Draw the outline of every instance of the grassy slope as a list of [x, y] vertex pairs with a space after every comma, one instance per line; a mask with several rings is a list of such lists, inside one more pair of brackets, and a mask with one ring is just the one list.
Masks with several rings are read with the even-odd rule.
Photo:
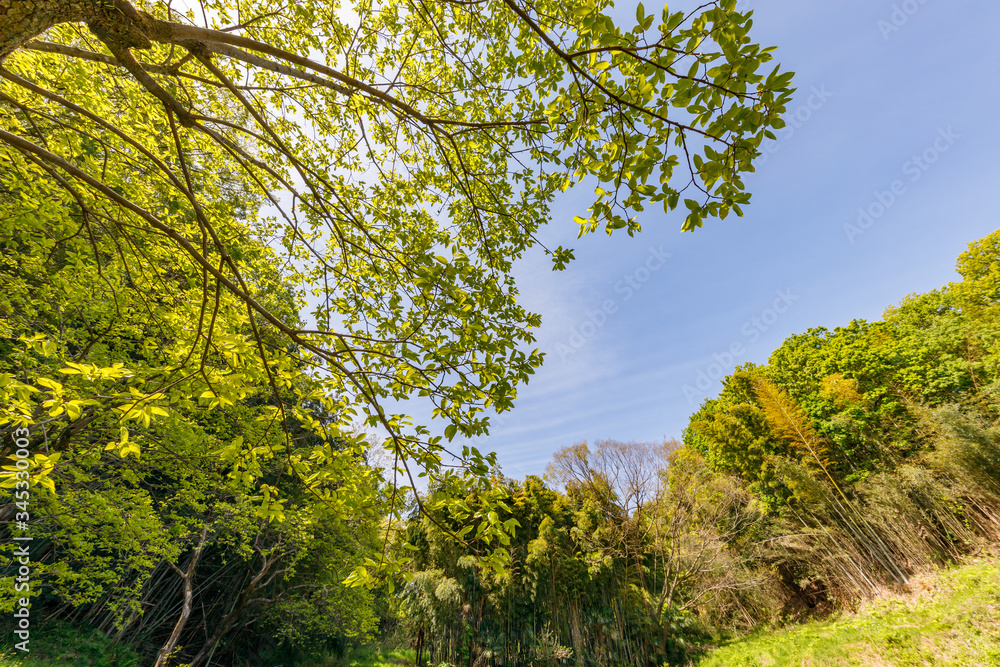
[[911, 594], [889, 596], [864, 606], [855, 613], [734, 641], [712, 652], [698, 662], [698, 667], [815, 666], [904, 667], [930, 665], [1000, 667], [1000, 559], [981, 559], [934, 575], [917, 578], [910, 582]]

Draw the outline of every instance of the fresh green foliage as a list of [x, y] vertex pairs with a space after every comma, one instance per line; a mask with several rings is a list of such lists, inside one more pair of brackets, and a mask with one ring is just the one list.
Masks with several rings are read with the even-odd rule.
[[329, 656], [322, 658], [307, 659], [295, 662], [291, 667], [398, 667], [402, 665], [413, 665], [415, 656], [413, 650], [397, 649], [391, 650], [367, 648], [359, 648], [351, 651], [342, 656]]
[[904, 583], [913, 571], [949, 561], [998, 537], [996, 510], [1000, 505], [1000, 436], [997, 429], [997, 391], [1000, 386], [996, 351], [1000, 322], [997, 317], [995, 266], [1000, 263], [995, 234], [970, 245], [957, 264], [964, 281], [925, 294], [911, 295], [877, 322], [856, 321], [833, 331], [820, 328], [790, 337], [772, 354], [767, 366], [745, 365], [725, 380], [720, 397], [706, 401], [692, 418], [684, 442], [703, 455], [718, 474], [735, 474], [769, 507], [773, 551], [767, 558], [787, 584], [815, 606], [873, 594], [883, 585]]
[[[532, 346], [540, 316], [521, 307], [510, 267], [535, 245], [556, 194], [576, 185], [596, 186], [589, 210], [575, 217], [580, 233], [638, 231], [637, 214], [650, 206], [684, 213], [683, 230], [735, 213], [750, 200], [742, 181], [791, 96], [790, 79], [748, 35], [752, 17], [732, 0], [712, 0], [689, 14], [639, 7], [631, 30], [610, 20], [611, 1], [357, 2], [349, 6], [304, 0], [277, 12], [271, 3], [206, 0], [186, 14], [156, 1], [40, 0], [6, 10], [0, 26], [0, 402], [0, 435], [28, 432], [35, 560], [33, 610], [89, 624], [154, 665], [331, 660], [389, 628], [414, 641], [416, 662], [492, 665], [685, 663], [711, 635], [745, 631], [768, 619], [825, 614], [998, 540], [1000, 510], [1000, 236], [977, 241], [958, 261], [963, 281], [890, 307], [882, 320], [792, 336], [761, 366], [741, 366], [693, 417], [683, 445], [605, 442], [562, 449], [548, 479], [504, 480], [495, 455], [449, 444], [488, 433], [490, 415], [507, 410], [543, 358]], [[6, 460], [0, 498], [9, 504], [21, 481]], [[898, 661], [921, 655], [905, 631], [893, 640]], [[430, 403], [434, 422], [418, 425], [408, 414], [416, 400]], [[572, 248], [545, 249], [559, 270], [574, 258]], [[14, 604], [6, 570], [0, 608]], [[101, 642], [87, 660], [112, 656]]]
[[[33, 180], [15, 188], [13, 179], [0, 197], [4, 217], [0, 357], [0, 406], [7, 444], [13, 427], [25, 427], [35, 467], [30, 474], [33, 614], [81, 618], [136, 650], [148, 664], [174, 627], [180, 647], [191, 646], [188, 658], [216, 654], [245, 657], [289, 643], [304, 652], [363, 641], [375, 627], [378, 592], [349, 588], [341, 582], [367, 558], [379, 554], [379, 523], [384, 513], [383, 477], [363, 461], [368, 445], [359, 435], [336, 428], [338, 401], [324, 392], [299, 350], [280, 348], [275, 331], [254, 327], [232, 296], [220, 291], [205, 302], [201, 277], [161, 243], [124, 226], [102, 231], [77, 228], [72, 205], [56, 206], [39, 218], [25, 208], [23, 196], [46, 197], [44, 180]], [[259, 300], [294, 320], [292, 300], [266, 246], [247, 237], [230, 247], [252, 261]], [[10, 572], [5, 570], [0, 605], [9, 611], [16, 597]], [[218, 206], [229, 215], [239, 214], [239, 192], [225, 191]], [[191, 583], [190, 623], [181, 619], [184, 582]], [[18, 480], [13, 475], [0, 481], [0, 495], [9, 502]], [[255, 342], [277, 350], [266, 367], [253, 350]], [[273, 637], [271, 642], [249, 641], [241, 627]]]
[[[543, 356], [530, 348], [540, 317], [521, 308], [509, 268], [533, 245], [555, 194], [588, 179], [599, 186], [580, 231], [639, 229], [634, 215], [650, 202], [672, 212], [685, 194], [686, 230], [739, 209], [750, 199], [741, 180], [791, 97], [790, 75], [768, 65], [772, 56], [749, 38], [750, 17], [729, 0], [711, 2], [692, 14], [639, 11], [632, 31], [612, 24], [609, 2], [523, 4], [501, 0], [481, 6], [360, 1], [349, 7], [307, 0], [277, 13], [270, 4], [208, 1], [184, 15], [162, 2], [41, 0], [9, 7], [0, 26], [0, 258], [0, 434], [28, 432], [34, 544], [41, 552], [31, 596], [39, 611], [89, 620], [159, 666], [178, 659], [198, 664], [247, 654], [249, 630], [265, 628], [284, 648], [338, 650], [371, 634], [410, 557], [398, 542], [409, 499], [396, 482], [428, 476], [433, 494], [416, 497], [417, 508], [489, 578], [509, 578], [510, 547], [519, 524], [494, 478], [497, 457], [466, 446], [451, 467], [445, 441], [487, 433], [489, 413], [506, 411]], [[371, 450], [363, 429], [380, 429], [391, 461], [386, 489], [380, 471], [364, 463]], [[442, 436], [398, 411], [412, 399], [431, 401]], [[18, 489], [17, 470], [7, 465], [3, 499]], [[573, 258], [571, 249], [550, 249], [557, 269]], [[1, 606], [14, 604], [6, 585]]]
[[[534, 244], [556, 194], [585, 180], [598, 186], [580, 231], [638, 229], [636, 214], [650, 203], [672, 212], [684, 197], [685, 230], [741, 209], [750, 199], [742, 181], [764, 139], [781, 126], [792, 75], [770, 65], [772, 50], [752, 41], [750, 13], [737, 10], [735, 0], [714, 0], [693, 13], [639, 10], [634, 29], [613, 24], [609, 0], [577, 4], [561, 0], [420, 3], [360, 0], [351, 5], [305, 0], [275, 12], [272, 2], [207, 0], [184, 14], [162, 1], [38, 0], [29, 11], [16, 4], [0, 24], [0, 142], [6, 147], [0, 172], [5, 273], [2, 336], [25, 364], [32, 345], [52, 359], [23, 377], [9, 371], [3, 379], [7, 407], [1, 427], [56, 419], [74, 433], [91, 419], [145, 428], [177, 411], [224, 409], [256, 396], [285, 431], [302, 428], [360, 451], [352, 426], [381, 430], [397, 476], [413, 484], [419, 474], [431, 477], [445, 504], [487, 484], [496, 457], [466, 448], [457, 473], [446, 466], [448, 440], [487, 433], [490, 413], [506, 411], [543, 358], [531, 345], [540, 317], [519, 305], [510, 267]], [[336, 461], [318, 441], [311, 451], [277, 452], [332, 516], [351, 516], [370, 503], [341, 480]], [[268, 521], [282, 521], [286, 499], [258, 476], [253, 443], [234, 436], [227, 450], [238, 482], [261, 490], [260, 510]], [[128, 459], [157, 444], [123, 432], [102, 445]], [[387, 553], [373, 567], [357, 568], [352, 584], [372, 584], [379, 574], [397, 575], [402, 565]], [[414, 423], [401, 406], [414, 399], [431, 402], [437, 429]], [[486, 545], [503, 542], [503, 525], [480, 523]], [[548, 249], [558, 269], [572, 259], [571, 249]], [[391, 494], [389, 512], [401, 520], [402, 494]], [[75, 339], [60, 328], [67, 315], [77, 319]], [[44, 279], [43, 290], [24, 287], [36, 275]], [[322, 406], [322, 421], [306, 406]], [[488, 562], [502, 570], [503, 554]]]

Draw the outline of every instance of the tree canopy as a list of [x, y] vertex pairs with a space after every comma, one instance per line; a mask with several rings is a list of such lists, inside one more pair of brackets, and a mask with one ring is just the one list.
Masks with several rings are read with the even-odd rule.
[[[742, 179], [791, 98], [791, 75], [766, 65], [773, 56], [749, 37], [752, 19], [731, 0], [710, 1], [691, 11], [636, 12], [635, 28], [617, 26], [608, 1], [358, 2], [350, 6], [310, 0], [285, 4], [209, 0], [181, 11], [164, 1], [34, 0], [0, 7], [0, 203], [5, 255], [19, 258], [5, 269], [3, 335], [11, 350], [39, 362], [4, 374], [5, 429], [42, 422], [63, 449], [106, 415], [144, 428], [180, 409], [223, 409], [266, 389], [269, 417], [288, 434], [303, 427], [321, 438], [309, 453], [283, 447], [288, 470], [336, 513], [349, 512], [348, 490], [326, 484], [340, 475], [325, 443], [340, 441], [364, 449], [351, 426], [380, 430], [403, 479], [430, 474], [442, 498], [459, 498], [470, 474], [484, 484], [497, 459], [470, 447], [449, 453], [446, 441], [487, 432], [490, 411], [505, 411], [544, 356], [530, 347], [541, 318], [518, 304], [511, 264], [538, 242], [555, 194], [580, 183], [596, 186], [591, 208], [575, 217], [582, 235], [599, 229], [639, 231], [638, 214], [648, 205], [684, 211], [684, 230], [740, 210], [750, 200]], [[430, 400], [444, 436], [396, 411], [413, 398]], [[545, 248], [559, 269], [573, 258], [571, 248]], [[124, 429], [112, 448], [126, 455], [136, 446]], [[254, 446], [233, 440], [236, 461]], [[251, 484], [256, 474], [251, 464], [238, 471]], [[481, 531], [500, 534], [503, 526], [487, 522]]]

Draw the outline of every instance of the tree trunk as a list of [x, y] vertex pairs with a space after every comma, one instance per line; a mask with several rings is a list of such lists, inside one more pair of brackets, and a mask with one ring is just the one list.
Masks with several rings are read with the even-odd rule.
[[283, 558], [283, 554], [271, 557], [262, 554], [263, 561], [260, 569], [243, 590], [232, 610], [223, 617], [212, 636], [197, 654], [189, 663], [190, 667], [196, 667], [204, 661], [209, 661], [217, 646], [223, 637], [233, 626], [239, 617], [252, 601], [251, 596], [260, 589], [268, 585], [281, 571], [271, 572], [275, 565]]
[[421, 667], [422, 663], [422, 657], [424, 638], [424, 629], [422, 625], [419, 629], [418, 634], [416, 646], [416, 654], [415, 663], [416, 667]]
[[574, 648], [574, 659], [577, 667], [583, 667], [585, 663], [584, 654], [584, 640], [580, 620], [580, 615], [578, 606], [574, 600], [570, 605], [570, 624], [571, 638]]
[[193, 581], [195, 572], [207, 539], [207, 527], [203, 527], [198, 544], [185, 571], [181, 570], [171, 563], [167, 563], [182, 577], [184, 583], [183, 592], [183, 600], [181, 614], [176, 623], [170, 636], [167, 641], [157, 654], [154, 667], [165, 667], [169, 657], [175, 648], [192, 610], [193, 602]]

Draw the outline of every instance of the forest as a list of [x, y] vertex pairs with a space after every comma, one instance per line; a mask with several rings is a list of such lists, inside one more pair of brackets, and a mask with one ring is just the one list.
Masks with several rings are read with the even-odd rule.
[[[693, 413], [682, 442], [593, 442], [567, 446], [556, 453], [546, 475], [513, 480], [494, 471], [453, 505], [441, 503], [437, 485], [402, 499], [402, 518], [393, 520], [391, 495], [407, 493], [391, 484], [375, 444], [277, 427], [271, 398], [262, 390], [213, 407], [214, 396], [179, 405], [166, 415], [141, 407], [121, 427], [116, 413], [100, 415], [34, 457], [41, 479], [32, 496], [41, 517], [32, 533], [38, 591], [32, 602], [54, 626], [95, 629], [144, 665], [169, 654], [180, 664], [322, 664], [359, 647], [376, 645], [409, 647], [419, 665], [687, 665], [717, 638], [824, 615], [906, 582], [912, 575], [988, 548], [1000, 538], [1000, 449], [997, 338], [1000, 333], [1000, 231], [971, 244], [956, 264], [962, 280], [889, 306], [880, 322], [857, 320], [836, 330], [815, 329], [787, 338], [764, 365], [745, 364], [725, 378], [723, 391]], [[16, 409], [39, 404], [55, 417], [82, 415], [85, 386], [107, 395], [133, 371], [119, 364], [100, 366], [101, 359], [127, 353], [134, 365], [155, 362], [163, 348], [142, 348], [144, 319], [107, 320], [103, 337], [85, 323], [109, 305], [83, 297], [62, 319], [62, 336], [99, 363], [62, 365], [55, 344], [40, 333], [7, 344], [4, 357], [4, 400]], [[43, 284], [24, 281], [16, 293], [31, 301], [37, 328], [60, 325]], [[319, 451], [336, 464], [321, 486], [310, 486], [287, 465]], [[311, 386], [291, 367], [286, 391], [306, 396]], [[306, 415], [319, 422], [330, 421], [321, 400], [304, 400]], [[387, 564], [395, 569], [365, 585], [357, 573]], [[13, 480], [4, 483], [5, 512], [15, 512]], [[18, 379], [26, 369], [37, 375], [36, 388]], [[498, 546], [484, 526], [503, 525]], [[177, 305], [163, 304], [159, 324], [168, 320]], [[327, 513], [326, 496], [347, 498]], [[235, 341], [219, 352], [239, 359]]]
[[238, 1], [16, 0], [0, 4], [0, 611], [0, 666], [301, 667], [355, 665], [356, 656], [431, 667], [690, 665], [706, 658], [720, 642], [848, 610], [923, 573], [990, 551], [1000, 538], [1000, 231], [972, 243], [956, 262], [961, 280], [890, 306], [881, 319], [792, 335], [763, 364], [743, 363], [693, 413], [680, 439], [567, 441], [542, 474], [505, 475], [502, 454], [477, 447], [547, 359], [536, 340], [544, 316], [525, 306], [515, 275], [519, 260], [540, 255], [553, 271], [573, 271], [575, 250], [551, 243], [543, 228], [562, 213], [561, 193], [585, 190], [574, 233], [638, 236], [650, 208], [688, 232], [743, 214], [762, 148], [785, 124], [793, 78], [751, 34], [754, 12], [729, 0], [623, 18], [610, 1], [522, 0], [301, 2]]

